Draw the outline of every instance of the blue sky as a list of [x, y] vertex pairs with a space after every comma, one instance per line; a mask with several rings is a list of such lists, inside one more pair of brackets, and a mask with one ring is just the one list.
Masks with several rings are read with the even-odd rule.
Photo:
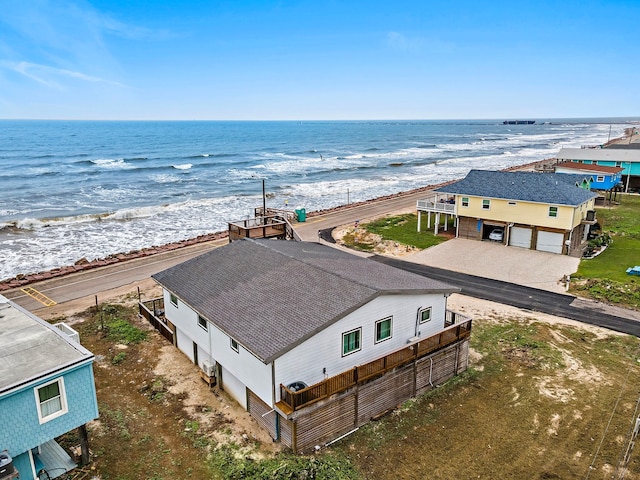
[[0, 0], [0, 118], [77, 119], [320, 119], [422, 119], [545, 118], [635, 116], [640, 115], [640, 63], [636, 57], [640, 42], [640, 1], [545, 0], [508, 2], [404, 0], [336, 1], [94, 0]]

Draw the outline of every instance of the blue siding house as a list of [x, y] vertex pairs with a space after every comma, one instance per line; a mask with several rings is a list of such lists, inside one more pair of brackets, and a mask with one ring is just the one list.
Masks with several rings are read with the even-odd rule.
[[76, 463], [54, 439], [76, 428], [81, 440], [82, 458], [88, 460], [88, 445], [86, 439], [86, 423], [99, 417], [93, 373], [93, 354], [80, 345], [76, 333], [64, 324], [53, 326], [0, 295], [0, 408], [2, 423], [0, 430], [0, 451], [6, 451], [10, 457], [12, 473], [5, 472], [6, 478], [17, 478], [24, 480], [43, 478], [55, 478], [76, 467]]
[[608, 166], [574, 162], [564, 162], [555, 166], [555, 172], [563, 174], [579, 174], [591, 177], [591, 189], [608, 191], [622, 183], [622, 167]]

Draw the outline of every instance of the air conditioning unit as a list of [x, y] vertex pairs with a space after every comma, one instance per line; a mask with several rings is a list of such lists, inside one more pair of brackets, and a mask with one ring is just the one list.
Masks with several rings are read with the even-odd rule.
[[205, 360], [202, 363], [202, 367], [204, 372], [207, 376], [211, 377], [215, 376], [215, 361], [211, 361]]
[[307, 384], [301, 381], [296, 381], [287, 385], [288, 389], [294, 392], [296, 392], [305, 388], [307, 388]]

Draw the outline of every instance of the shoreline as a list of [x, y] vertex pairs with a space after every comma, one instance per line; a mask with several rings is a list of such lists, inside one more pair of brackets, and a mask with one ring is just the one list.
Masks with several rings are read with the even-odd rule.
[[[29, 274], [19, 274], [8, 279], [0, 280], [0, 292], [16, 288], [20, 288], [36, 282], [60, 277], [75, 273], [94, 269], [171, 251], [198, 244], [222, 240], [228, 237], [228, 231], [218, 231], [188, 239], [158, 246], [153, 246], [133, 251], [112, 254], [105, 257], [89, 261], [85, 258], [78, 260], [75, 264]], [[341, 211], [355, 207], [424, 192], [450, 184], [458, 180], [450, 181], [427, 185], [414, 189], [352, 203], [340, 205], [331, 208], [308, 212], [306, 217], [311, 218], [321, 215]], [[547, 158], [545, 159], [505, 168], [503, 171], [532, 170], [554, 162], [556, 158]], [[636, 144], [640, 139], [640, 135], [632, 133], [636, 127], [629, 127], [625, 132], [625, 136], [610, 140], [605, 146], [627, 142]]]

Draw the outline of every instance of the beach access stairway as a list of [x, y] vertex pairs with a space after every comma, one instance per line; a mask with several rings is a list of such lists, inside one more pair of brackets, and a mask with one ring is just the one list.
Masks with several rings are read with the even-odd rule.
[[264, 213], [262, 208], [255, 208], [255, 217], [229, 223], [229, 241], [231, 242], [244, 238], [274, 238], [288, 240], [301, 241], [300, 237], [294, 229], [292, 224], [295, 220], [295, 213], [287, 210], [277, 209], [267, 209]]

